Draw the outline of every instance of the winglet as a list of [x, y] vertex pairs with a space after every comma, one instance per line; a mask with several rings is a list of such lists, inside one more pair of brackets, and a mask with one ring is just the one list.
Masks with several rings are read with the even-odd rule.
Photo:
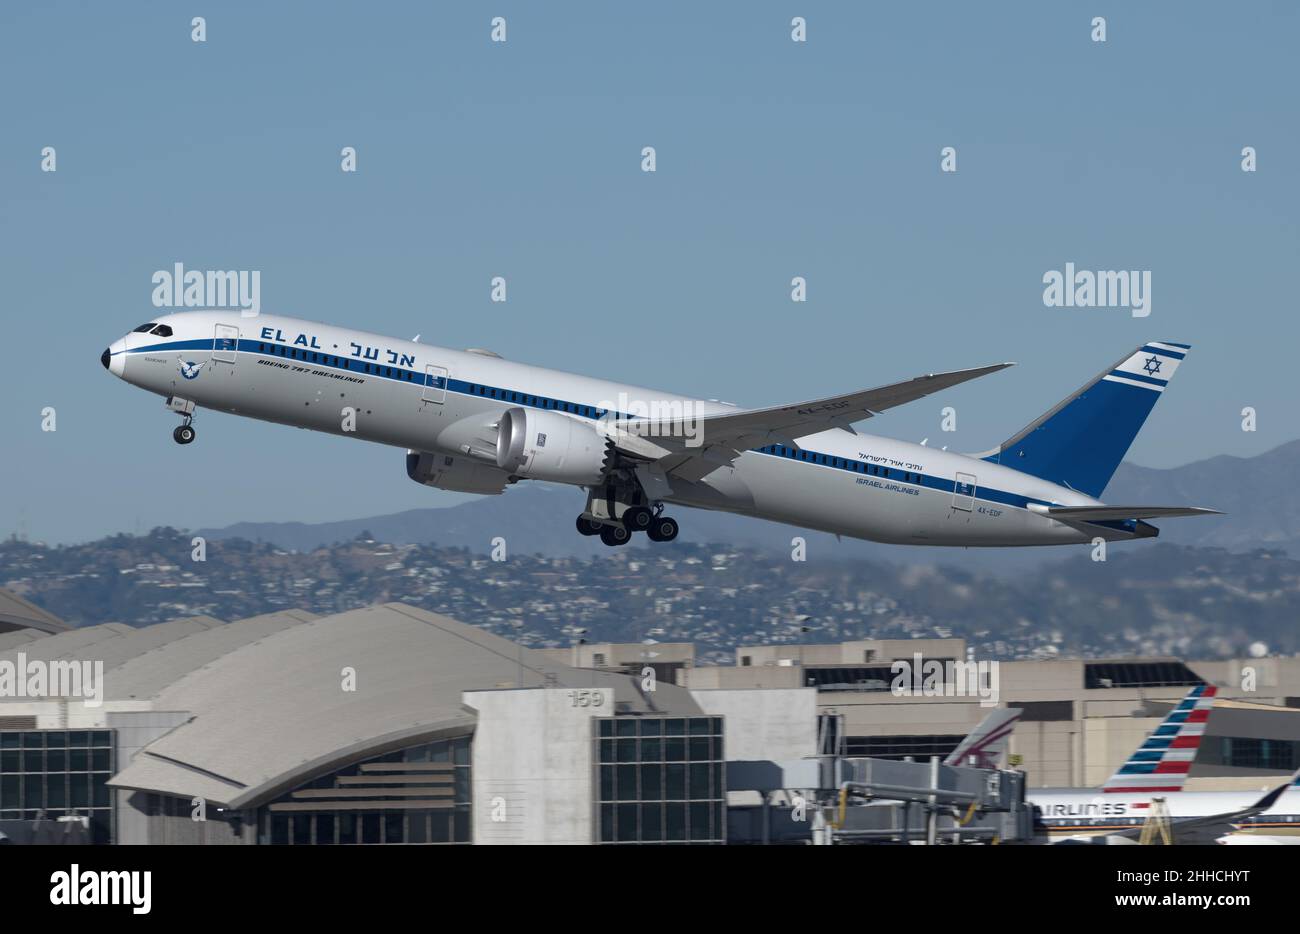
[[1269, 810], [1286, 791], [1293, 786], [1294, 782], [1288, 782], [1278, 786], [1267, 793], [1256, 802], [1251, 808], [1257, 812], [1261, 812]]

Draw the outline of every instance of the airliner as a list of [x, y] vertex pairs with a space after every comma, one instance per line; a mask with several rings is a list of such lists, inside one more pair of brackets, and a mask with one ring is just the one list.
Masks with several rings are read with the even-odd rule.
[[1175, 840], [1180, 843], [1263, 844], [1300, 844], [1300, 774], [1262, 794], [1256, 791], [1184, 791], [1184, 784], [1204, 734], [1217, 688], [1207, 684], [1195, 685], [1120, 768], [1098, 789], [1031, 789], [1025, 794], [1035, 813], [1036, 843], [1127, 843], [1139, 836], [1157, 799], [1163, 799]]
[[1106, 505], [1099, 498], [1155, 403], [1190, 350], [1186, 344], [1161, 341], [1144, 343], [995, 449], [966, 455], [856, 432], [851, 426], [893, 408], [1006, 368], [1010, 363], [926, 375], [876, 388], [774, 407], [746, 408], [511, 362], [490, 351], [451, 349], [267, 313], [187, 311], [154, 318], [113, 342], [100, 357], [109, 373], [164, 398], [167, 409], [183, 418], [172, 434], [180, 445], [195, 441], [194, 414], [203, 408], [405, 448], [407, 475], [416, 482], [449, 491], [496, 495], [520, 479], [568, 484], [588, 491], [576, 529], [611, 546], [624, 545], [639, 531], [657, 543], [674, 540], [680, 526], [664, 511], [669, 504], [743, 514], [809, 529], [885, 543], [973, 547], [1028, 546], [1142, 539], [1159, 534], [1147, 519], [1218, 513], [1198, 507]]

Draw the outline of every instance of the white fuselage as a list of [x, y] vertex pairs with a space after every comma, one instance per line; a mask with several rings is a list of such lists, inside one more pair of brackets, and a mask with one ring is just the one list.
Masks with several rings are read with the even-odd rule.
[[[151, 320], [171, 328], [170, 336], [131, 332], [108, 349], [103, 360], [112, 373], [143, 389], [196, 406], [443, 456], [482, 455], [485, 428], [517, 406], [545, 409], [583, 422], [625, 400], [666, 409], [676, 406], [704, 415], [739, 411], [733, 406], [507, 361], [493, 355], [449, 349], [282, 316], [205, 311], [171, 314]], [[1096, 505], [1099, 500], [980, 458], [834, 428], [797, 439], [798, 450], [774, 447], [748, 451], [696, 481], [670, 479], [671, 488], [658, 498], [665, 502], [750, 515], [796, 526], [887, 543], [959, 546], [1021, 546], [1129, 539], [1135, 535], [1114, 525], [1064, 523], [1032, 511], [1031, 505]]]
[[[1107, 793], [1097, 789], [1029, 789], [1025, 795], [1035, 812], [1035, 835], [1038, 842], [1049, 843], [1066, 842], [1129, 831], [1145, 823], [1152, 812], [1153, 798], [1164, 798], [1173, 833], [1177, 839], [1180, 822], [1248, 809], [1264, 795], [1265, 791], [1173, 791], [1161, 793]], [[1236, 844], [1251, 842], [1300, 843], [1300, 789], [1292, 785], [1263, 813], [1235, 821], [1222, 842]]]

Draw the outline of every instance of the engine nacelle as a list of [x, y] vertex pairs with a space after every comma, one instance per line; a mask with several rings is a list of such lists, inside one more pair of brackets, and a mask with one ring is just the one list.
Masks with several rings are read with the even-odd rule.
[[487, 464], [465, 457], [423, 452], [407, 451], [407, 474], [415, 482], [449, 491], [490, 495], [502, 493], [509, 481], [510, 474]]
[[588, 424], [558, 412], [517, 407], [507, 410], [501, 417], [497, 441], [497, 466], [511, 474], [531, 479], [589, 486], [599, 483], [605, 471], [607, 452], [607, 439]]

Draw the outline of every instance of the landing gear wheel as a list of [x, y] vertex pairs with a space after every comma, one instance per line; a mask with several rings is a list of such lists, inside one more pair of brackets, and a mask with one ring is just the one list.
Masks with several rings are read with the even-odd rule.
[[674, 519], [667, 517], [660, 517], [655, 519], [648, 530], [648, 537], [654, 542], [670, 542], [678, 536], [679, 526]]
[[618, 526], [603, 526], [599, 534], [602, 542], [608, 546], [617, 546], [627, 544], [631, 538], [631, 533], [625, 528]]
[[173, 438], [176, 443], [184, 445], [191, 443], [196, 438], [196, 432], [188, 423], [175, 428], [173, 432]]
[[576, 525], [578, 532], [584, 536], [593, 536], [599, 534], [604, 526], [601, 523], [583, 516], [579, 516], [576, 521]]
[[622, 518], [623, 526], [630, 532], [648, 531], [655, 520], [652, 510], [644, 506], [636, 506], [625, 511]]

